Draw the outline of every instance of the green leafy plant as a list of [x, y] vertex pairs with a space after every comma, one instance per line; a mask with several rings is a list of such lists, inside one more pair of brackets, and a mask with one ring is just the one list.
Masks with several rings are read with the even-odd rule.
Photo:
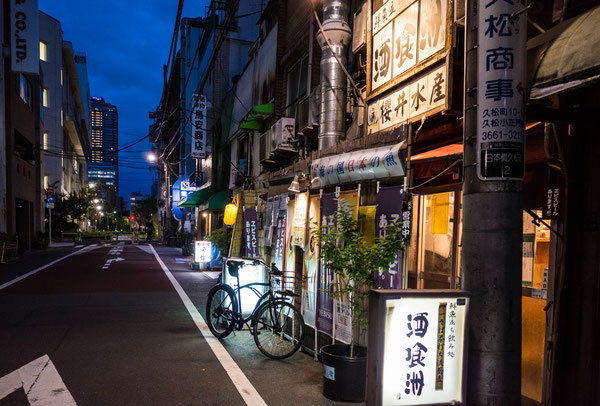
[[[342, 204], [335, 213], [328, 219], [327, 223], [320, 226], [315, 224], [312, 232], [315, 237], [319, 246], [319, 257], [323, 262], [323, 266], [333, 272], [336, 276], [332, 295], [337, 299], [345, 298], [349, 303], [352, 322], [360, 335], [361, 328], [366, 326], [368, 322], [367, 306], [368, 290], [374, 285], [375, 273], [380, 269], [387, 269], [397, 255], [402, 243], [402, 228], [401, 223], [394, 221], [387, 226], [385, 236], [376, 238], [373, 244], [367, 242], [359, 230], [358, 221], [354, 219], [352, 208]], [[353, 333], [350, 352], [351, 357], [354, 353], [355, 337]]]
[[216, 229], [211, 232], [211, 235], [205, 236], [205, 240], [211, 241], [220, 251], [222, 257], [227, 257], [229, 249], [231, 237], [231, 234], [228, 234], [226, 229]]

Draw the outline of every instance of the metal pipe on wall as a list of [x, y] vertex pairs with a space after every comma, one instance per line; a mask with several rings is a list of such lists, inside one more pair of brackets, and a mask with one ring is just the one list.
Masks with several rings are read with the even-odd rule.
[[[321, 94], [319, 137], [318, 144], [319, 149], [325, 149], [333, 146], [345, 135], [345, 114], [347, 91], [347, 79], [341, 64], [346, 65], [348, 48], [350, 44], [352, 32], [348, 23], [349, 7], [348, 0], [323, 0], [323, 31], [325, 35], [320, 31], [317, 35], [317, 39], [321, 47], [322, 53], [320, 66]], [[328, 38], [331, 44], [326, 43]]]

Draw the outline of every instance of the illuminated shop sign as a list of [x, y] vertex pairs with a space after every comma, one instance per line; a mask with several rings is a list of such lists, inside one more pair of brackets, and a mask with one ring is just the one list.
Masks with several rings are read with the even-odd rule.
[[465, 403], [466, 389], [467, 322], [469, 299], [465, 292], [445, 290], [429, 291], [373, 290], [370, 297], [369, 353], [368, 358], [369, 370], [375, 369], [376, 373], [368, 379], [368, 404], [401, 406], [406, 405], [461, 405]]
[[211, 241], [201, 240], [203, 241], [195, 241], [195, 250], [194, 261], [198, 263], [202, 262], [203, 263], [210, 262], [212, 255], [212, 245]]
[[372, 48], [371, 91], [376, 90], [445, 48], [447, 37], [447, 2], [438, 0], [421, 0], [417, 1], [403, 0], [373, 0], [372, 29]]
[[205, 95], [194, 94], [194, 106], [191, 119], [192, 123], [191, 157], [197, 159], [206, 158], [206, 143], [207, 113], [207, 101]]
[[416, 77], [385, 96], [379, 97], [369, 104], [367, 121], [369, 133], [373, 133], [400, 125], [404, 123], [419, 120], [424, 116], [428, 116], [446, 109], [448, 105], [448, 83], [447, 64], [442, 65]]
[[378, 148], [362, 150], [318, 159], [314, 160], [311, 165], [311, 178], [315, 187], [323, 187], [329, 185], [337, 185], [342, 183], [381, 178], [390, 177], [404, 176], [404, 171], [403, 164], [401, 160], [400, 152], [404, 145], [404, 141], [395, 145]]

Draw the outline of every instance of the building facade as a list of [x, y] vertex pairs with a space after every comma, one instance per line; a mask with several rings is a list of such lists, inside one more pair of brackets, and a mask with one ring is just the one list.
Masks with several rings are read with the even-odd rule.
[[89, 181], [100, 184], [100, 192], [109, 204], [114, 208], [118, 207], [118, 111], [117, 107], [107, 102], [102, 97], [91, 97], [91, 158], [89, 166], [88, 175]]

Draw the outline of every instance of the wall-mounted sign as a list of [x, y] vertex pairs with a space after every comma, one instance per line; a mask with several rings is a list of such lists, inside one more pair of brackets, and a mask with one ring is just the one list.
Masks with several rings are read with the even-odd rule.
[[544, 207], [542, 211], [542, 219], [558, 219], [561, 211], [561, 200], [562, 198], [560, 189], [557, 185], [556, 187], [546, 187], [544, 197]]
[[203, 263], [210, 262], [212, 258], [212, 245], [211, 241], [207, 241], [201, 240], [203, 241], [195, 241], [195, 250], [194, 261], [198, 263]]
[[194, 94], [194, 107], [192, 111], [192, 129], [191, 152], [191, 158], [201, 159], [206, 157], [206, 138], [207, 116], [207, 101], [205, 95]]
[[527, 15], [520, 12], [527, 7], [522, 1], [486, 1], [479, 1], [478, 38], [478, 55], [477, 118], [478, 122], [477, 137], [477, 175], [482, 180], [493, 180], [522, 179], [524, 175], [525, 111], [524, 105], [526, 57]]
[[404, 146], [403, 142], [390, 146], [363, 150], [317, 159], [312, 162], [311, 167], [311, 179], [316, 179], [313, 183], [313, 187], [323, 187], [329, 185], [337, 185], [342, 183], [399, 176], [404, 176], [404, 169], [401, 161], [400, 152]]
[[448, 91], [447, 66], [444, 64], [432, 70], [415, 78], [386, 96], [379, 97], [369, 104], [367, 121], [369, 133], [373, 133], [393, 127], [403, 123], [419, 120], [424, 116], [428, 116], [447, 108], [448, 102]]
[[295, 198], [293, 221], [292, 245], [297, 246], [304, 247], [305, 243], [306, 229], [306, 221], [308, 205], [309, 192], [297, 194]]
[[40, 53], [39, 32], [38, 0], [11, 0], [10, 4], [11, 38], [11, 68], [13, 72], [17, 72], [39, 74]]
[[397, 0], [373, 0], [372, 33], [373, 31], [372, 50], [371, 91], [376, 90], [398, 76], [445, 48], [447, 24], [447, 2], [438, 0], [421, 0], [417, 1]]
[[371, 405], [464, 405], [466, 394], [466, 383], [467, 323], [469, 299], [466, 293], [461, 291], [373, 290], [370, 295], [370, 309], [368, 371], [376, 371], [368, 377], [367, 390], [367, 403]]

